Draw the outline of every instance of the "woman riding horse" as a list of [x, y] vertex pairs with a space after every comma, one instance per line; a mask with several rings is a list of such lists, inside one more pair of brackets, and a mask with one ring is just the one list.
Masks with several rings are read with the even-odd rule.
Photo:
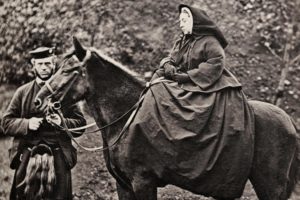
[[250, 170], [253, 154], [253, 136], [254, 132], [253, 121], [253, 114], [241, 89], [241, 85], [225, 66], [224, 48], [227, 46], [227, 42], [220, 30], [204, 11], [187, 5], [179, 5], [180, 28], [184, 34], [176, 42], [169, 56], [162, 60], [159, 68], [154, 75], [152, 81], [162, 76], [173, 81], [166, 83], [154, 85], [150, 88], [151, 92], [146, 93], [145, 99], [130, 129], [134, 133], [142, 132], [151, 141], [155, 140], [160, 142], [153, 144], [156, 149], [160, 149], [158, 157], [164, 157], [170, 164], [169, 170], [178, 174], [178, 179], [188, 179], [196, 190], [202, 194], [206, 192], [215, 197], [237, 197], [241, 195]]

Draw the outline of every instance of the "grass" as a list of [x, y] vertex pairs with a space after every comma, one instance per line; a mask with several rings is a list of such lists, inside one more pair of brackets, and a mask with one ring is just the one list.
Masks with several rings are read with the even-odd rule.
[[10, 146], [10, 138], [1, 138], [0, 141], [1, 146], [0, 157], [0, 200], [5, 200], [9, 199], [9, 194], [12, 183], [12, 182], [14, 171], [9, 168], [8, 150]]
[[[17, 87], [13, 85], [1, 85], [0, 88], [0, 123], [3, 115], [8, 106], [9, 103]], [[0, 125], [0, 136], [4, 135], [3, 134], [3, 131]]]
[[[12, 183], [12, 180], [14, 171], [9, 168], [8, 150], [10, 146], [10, 144], [11, 138], [6, 138], [2, 137], [0, 141], [1, 146], [0, 157], [0, 184], [1, 182], [0, 189], [0, 200], [4, 200], [9, 199], [9, 194]], [[17, 87], [13, 85], [1, 85], [0, 88], [0, 122], [1, 120], [3, 115], [15, 91]], [[3, 135], [2, 130], [0, 127], [0, 136]]]

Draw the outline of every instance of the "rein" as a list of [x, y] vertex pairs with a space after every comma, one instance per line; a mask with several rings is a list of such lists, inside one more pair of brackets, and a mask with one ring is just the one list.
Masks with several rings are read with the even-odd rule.
[[[63, 95], [59, 98], [59, 100], [53, 103], [50, 102], [51, 99], [49, 99], [48, 106], [48, 108], [51, 108], [52, 111], [61, 109], [61, 102], [71, 87], [77, 78], [78, 77], [78, 73], [74, 73], [74, 76], [67, 82], [69, 83], [67, 87], [64, 91]], [[136, 107], [136, 105], [133, 105], [128, 111], [119, 117], [108, 124], [107, 124], [102, 127], [92, 131], [86, 132], [84, 133], [94, 133], [98, 131], [100, 131], [116, 123], [124, 117]], [[69, 132], [76, 133], [80, 133], [78, 131], [95, 126], [96, 124], [95, 122], [84, 126], [68, 129]], [[53, 89], [49, 83], [50, 82], [46, 81], [45, 84], [46, 87], [51, 94], [52, 96], [56, 95], [55, 91]], [[68, 55], [70, 56], [65, 57], [60, 67], [61, 69], [66, 63], [72, 56]], [[82, 62], [83, 63], [84, 63], [90, 58], [91, 54], [91, 52], [87, 50], [87, 54]], [[64, 127], [57, 125], [60, 129], [65, 129]], [[142, 95], [144, 92], [143, 90]], [[48, 111], [49, 114], [49, 109]]]
[[[66, 123], [62, 112], [60, 106], [57, 108], [53, 108], [55, 109], [62, 120], [62, 126], [55, 124], [51, 124], [66, 132], [67, 134], [72, 140], [75, 143], [81, 148], [87, 151], [96, 151], [98, 150], [103, 151], [111, 148], [118, 143], [130, 125], [144, 99], [146, 93], [150, 87], [156, 84], [163, 82], [170, 82], [170, 80], [165, 80], [167, 79], [160, 78], [156, 79], [151, 82], [146, 83], [146, 87], [142, 92], [138, 101], [127, 111], [122, 115], [108, 124], [100, 128], [95, 131], [92, 132], [94, 132], [105, 129], [106, 128], [116, 123], [123, 118], [128, 114], [132, 112], [127, 121], [120, 132], [117, 137], [112, 143], [105, 147], [104, 146], [96, 147], [86, 147], [82, 145], [76, 140], [72, 134], [73, 133], [79, 133], [78, 130], [82, 130], [88, 127], [90, 127], [96, 125], [96, 123], [94, 123], [81, 127], [70, 129], [68, 128]], [[51, 89], [52, 89], [50, 85], [49, 85]]]

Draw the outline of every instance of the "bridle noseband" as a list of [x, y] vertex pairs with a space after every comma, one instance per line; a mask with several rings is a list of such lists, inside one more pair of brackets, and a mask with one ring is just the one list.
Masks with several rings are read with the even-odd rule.
[[[49, 82], [50, 82], [51, 78], [50, 80], [45, 82], [45, 85], [47, 89], [51, 94], [47, 97], [48, 99], [48, 105], [47, 103], [48, 110], [53, 111], [61, 109], [61, 103], [64, 98], [78, 77], [79, 73], [78, 71], [74, 71], [73, 74], [73, 76], [66, 82], [67, 87], [64, 91], [63, 89], [64, 92], [59, 99], [56, 99], [55, 97], [57, 94], [51, 86]], [[60, 68], [63, 68], [68, 60], [73, 56], [69, 56], [64, 59]], [[55, 99], [55, 100], [53, 103], [52, 100]], [[73, 68], [77, 68], [79, 67], [75, 67]], [[68, 70], [70, 70], [69, 68]]]

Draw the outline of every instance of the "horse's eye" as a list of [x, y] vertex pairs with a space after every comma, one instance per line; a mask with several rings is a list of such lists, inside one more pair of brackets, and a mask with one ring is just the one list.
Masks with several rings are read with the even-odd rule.
[[63, 69], [62, 72], [64, 74], [66, 74], [78, 69], [80, 67], [78, 66], [74, 66], [76, 67], [72, 67], [65, 69]]
[[69, 72], [69, 70], [62, 70], [62, 74], [68, 74]]

